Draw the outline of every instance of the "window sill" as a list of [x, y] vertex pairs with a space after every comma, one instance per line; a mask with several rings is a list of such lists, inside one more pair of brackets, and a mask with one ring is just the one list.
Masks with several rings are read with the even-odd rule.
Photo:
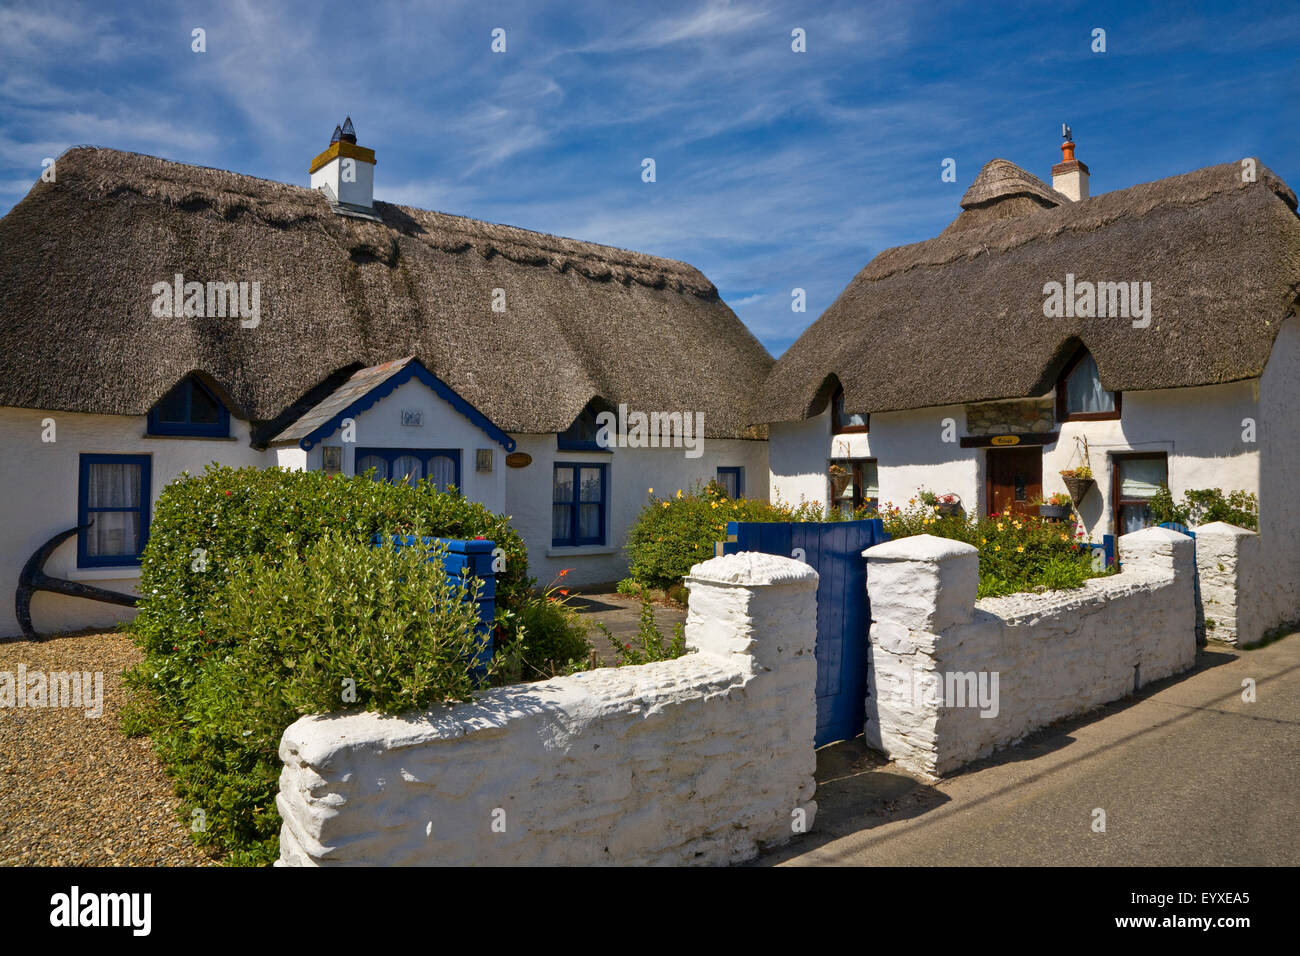
[[67, 574], [67, 579], [75, 581], [118, 580], [135, 580], [141, 577], [141, 569], [139, 565], [123, 565], [125, 566], [74, 568], [70, 569]]
[[546, 557], [576, 557], [610, 555], [618, 553], [620, 549], [614, 546], [602, 545], [560, 546], [551, 545], [546, 548]]
[[224, 442], [234, 442], [239, 440], [234, 436], [197, 435], [169, 434], [158, 434], [146, 432], [142, 437], [146, 439], [173, 440], [223, 441]]

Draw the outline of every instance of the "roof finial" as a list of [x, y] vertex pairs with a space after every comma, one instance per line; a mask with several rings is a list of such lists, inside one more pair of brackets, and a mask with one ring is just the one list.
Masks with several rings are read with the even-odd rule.
[[341, 130], [341, 139], [355, 145], [357, 141], [355, 131], [350, 116], [347, 116]]
[[331, 138], [330, 143], [331, 145], [339, 141], [341, 136], [341, 129], [337, 124]]

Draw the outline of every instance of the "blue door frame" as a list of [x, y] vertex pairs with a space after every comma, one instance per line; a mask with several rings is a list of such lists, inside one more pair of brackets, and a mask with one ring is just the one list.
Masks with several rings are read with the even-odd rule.
[[724, 554], [752, 551], [786, 556], [805, 561], [818, 572], [816, 660], [817, 665], [815, 746], [855, 737], [864, 731], [867, 684], [867, 641], [871, 618], [866, 587], [866, 564], [862, 551], [890, 539], [880, 519], [818, 523], [782, 523], [728, 522]]

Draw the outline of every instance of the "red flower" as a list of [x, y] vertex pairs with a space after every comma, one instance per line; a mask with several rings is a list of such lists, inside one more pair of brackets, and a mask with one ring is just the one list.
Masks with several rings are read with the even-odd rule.
[[625, 649], [626, 649], [630, 650], [631, 648], [630, 642], [625, 644]]
[[559, 573], [559, 577], [565, 576], [571, 571], [576, 569], [573, 568], [562, 569]]
[[227, 490], [224, 492], [226, 496], [230, 496], [232, 494], [231, 491]]
[[560, 589], [558, 593], [567, 596], [570, 592], [566, 589]]

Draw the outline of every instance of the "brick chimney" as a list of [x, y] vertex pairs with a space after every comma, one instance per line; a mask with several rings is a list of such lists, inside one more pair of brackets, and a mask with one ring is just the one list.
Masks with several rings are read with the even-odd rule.
[[1075, 202], [1089, 198], [1089, 169], [1084, 163], [1076, 159], [1074, 154], [1075, 144], [1072, 140], [1072, 132], [1068, 125], [1062, 125], [1062, 134], [1065, 140], [1062, 144], [1062, 161], [1052, 167], [1052, 187]]
[[355, 132], [349, 116], [341, 127], [336, 127], [329, 147], [312, 161], [310, 168], [311, 188], [325, 191], [336, 211], [373, 213], [373, 191], [375, 156], [374, 150], [357, 145]]

